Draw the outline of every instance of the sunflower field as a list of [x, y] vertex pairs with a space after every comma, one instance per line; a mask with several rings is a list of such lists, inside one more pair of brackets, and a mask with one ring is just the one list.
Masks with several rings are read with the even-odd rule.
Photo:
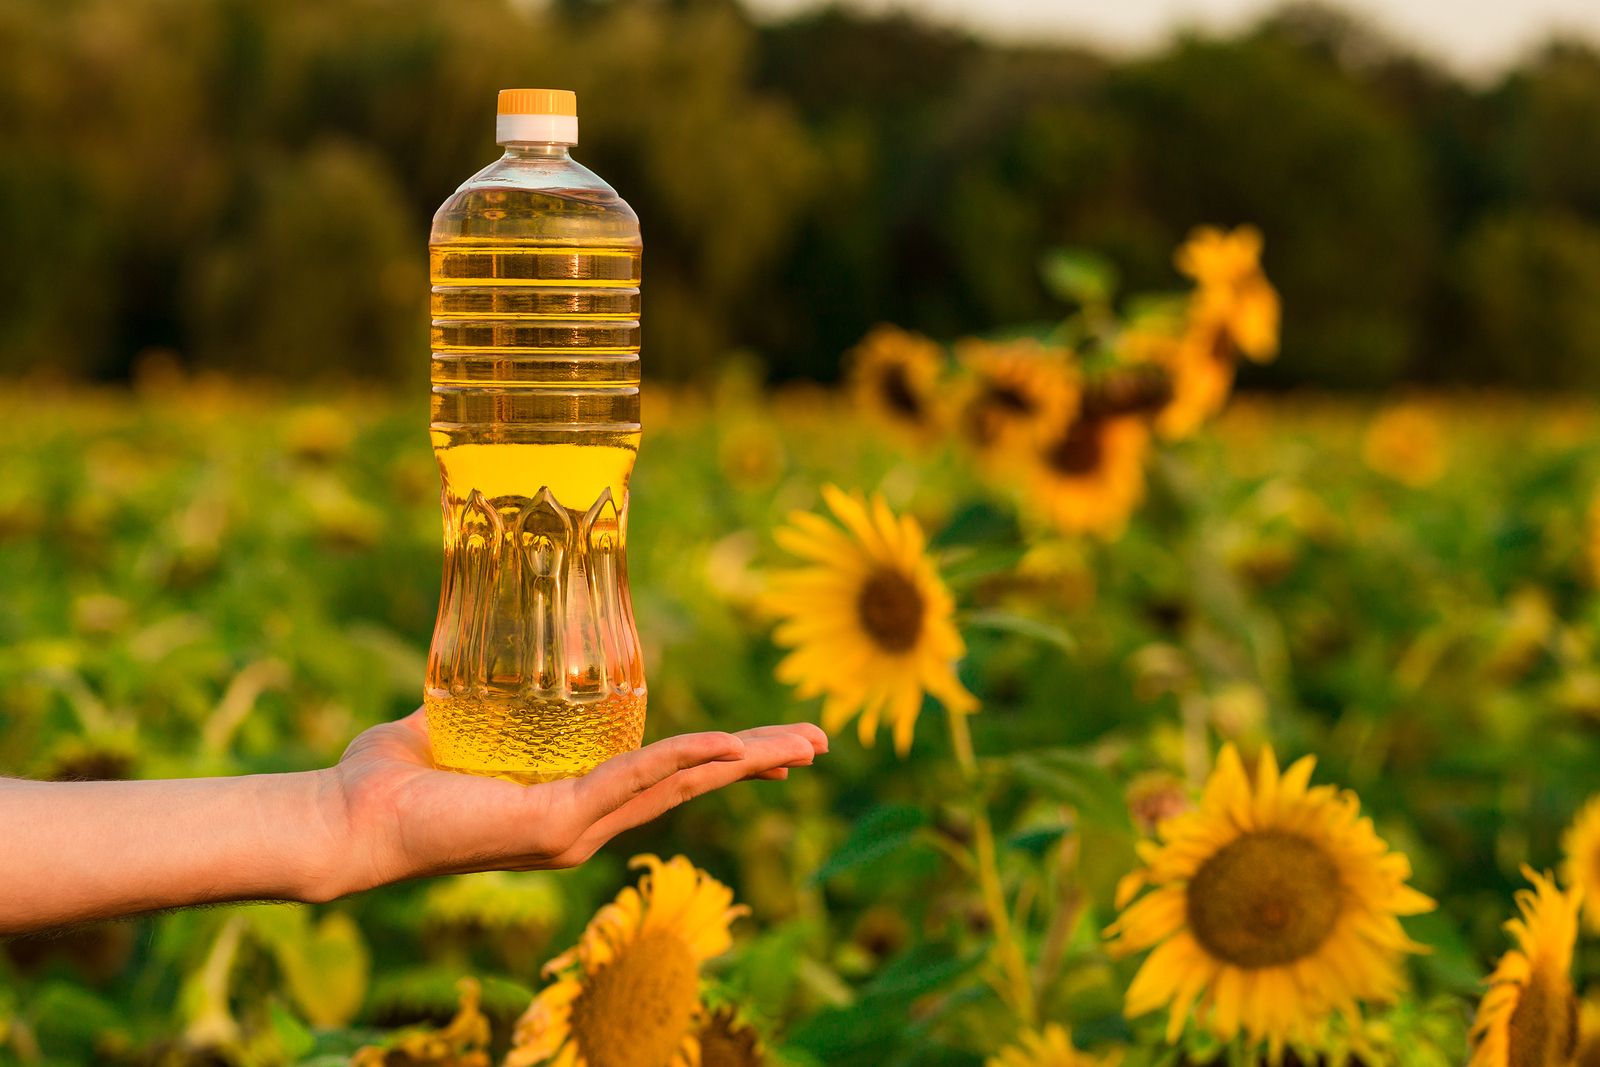
[[[647, 738], [815, 717], [832, 735], [831, 752], [787, 781], [741, 784], [683, 806], [572, 871], [476, 874], [403, 884], [315, 907], [259, 903], [180, 912], [0, 942], [0, 1064], [442, 1065], [1167, 1067], [1266, 1063], [1424, 1067], [1600, 1064], [1600, 697], [1600, 412], [1591, 401], [1475, 393], [1366, 399], [1230, 392], [1240, 364], [1276, 355], [1280, 309], [1253, 230], [1200, 230], [1177, 252], [1174, 294], [1124, 294], [1100, 257], [1063, 250], [1042, 265], [1062, 321], [943, 344], [885, 324], [845, 355], [845, 384], [764, 386], [755, 367], [731, 362], [704, 388], [647, 386], [629, 535], [632, 590], [651, 683]], [[55, 780], [229, 775], [327, 766], [361, 729], [416, 707], [439, 587], [438, 484], [423, 395], [252, 388], [151, 363], [128, 392], [12, 381], [0, 389], [0, 773]]]

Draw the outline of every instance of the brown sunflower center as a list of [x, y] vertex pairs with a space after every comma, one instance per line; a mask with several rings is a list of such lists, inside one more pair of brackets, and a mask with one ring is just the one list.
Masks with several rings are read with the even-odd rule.
[[1011, 414], [1026, 416], [1034, 413], [1038, 409], [1035, 400], [1013, 385], [997, 383], [991, 383], [986, 389], [981, 403]]
[[969, 436], [978, 447], [986, 448], [995, 444], [1008, 425], [1027, 420], [1036, 414], [1040, 408], [1036, 399], [1015, 385], [988, 381], [965, 408], [964, 419]]
[[879, 382], [880, 394], [885, 405], [892, 411], [909, 419], [920, 419], [924, 410], [923, 401], [912, 385], [904, 365], [892, 364], [883, 369]]
[[1066, 476], [1082, 476], [1093, 472], [1100, 467], [1104, 451], [1103, 436], [1101, 432], [1102, 425], [1099, 421], [1079, 419], [1072, 424], [1067, 433], [1046, 446], [1043, 455], [1046, 464], [1055, 471]]
[[1281, 965], [1309, 956], [1320, 948], [1333, 929], [1343, 905], [1343, 891], [1336, 863], [1322, 848], [1299, 834], [1271, 830], [1248, 833], [1226, 846], [1205, 861], [1187, 885], [1187, 914], [1194, 936], [1211, 955], [1247, 970]]
[[925, 608], [923, 596], [913, 581], [898, 570], [883, 568], [873, 573], [863, 584], [857, 597], [857, 613], [863, 629], [884, 650], [891, 653], [904, 653], [915, 646], [922, 631]]
[[616, 958], [587, 978], [583, 992], [573, 1001], [570, 1022], [572, 1036], [589, 1067], [658, 1067], [670, 1063], [691, 1032], [698, 1003], [698, 969], [694, 955], [682, 938], [664, 930], [644, 934], [621, 949]]
[[1577, 1033], [1577, 1003], [1570, 982], [1564, 975], [1537, 967], [1523, 988], [1508, 1022], [1508, 1067], [1540, 1067], [1570, 1063], [1575, 1049]]
[[1082, 398], [1082, 410], [1087, 418], [1156, 412], [1165, 408], [1174, 399], [1174, 386], [1171, 372], [1168, 368], [1152, 364], [1138, 364], [1124, 367], [1102, 374], [1086, 386]]

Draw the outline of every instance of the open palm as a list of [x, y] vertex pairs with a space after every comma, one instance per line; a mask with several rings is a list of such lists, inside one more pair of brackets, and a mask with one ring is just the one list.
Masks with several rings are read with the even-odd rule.
[[425, 716], [420, 709], [405, 718], [368, 729], [352, 742], [331, 776], [337, 787], [326, 797], [329, 823], [348, 849], [342, 865], [351, 871], [351, 890], [411, 877], [492, 869], [556, 868], [581, 864], [614, 836], [648, 821], [690, 799], [740, 780], [786, 777], [790, 767], [807, 765], [828, 748], [826, 734], [810, 723], [765, 726], [736, 733], [709, 732], [674, 736], [607, 761], [585, 776], [529, 786], [437, 769], [432, 760]]

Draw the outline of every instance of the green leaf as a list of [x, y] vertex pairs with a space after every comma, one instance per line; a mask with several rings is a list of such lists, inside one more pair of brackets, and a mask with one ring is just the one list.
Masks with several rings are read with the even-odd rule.
[[812, 884], [824, 882], [842, 873], [884, 858], [913, 841], [928, 821], [925, 813], [919, 808], [908, 805], [885, 805], [873, 809], [857, 821], [846, 841], [811, 877]]
[[1407, 918], [1405, 924], [1408, 935], [1430, 948], [1429, 953], [1421, 957], [1417, 965], [1430, 976], [1438, 986], [1450, 989], [1464, 996], [1472, 996], [1480, 990], [1481, 974], [1479, 961], [1472, 947], [1464, 939], [1457, 923], [1437, 911]]
[[118, 1006], [93, 992], [65, 981], [49, 981], [35, 994], [28, 1010], [40, 1045], [62, 1059], [53, 1061], [93, 1062], [97, 1044], [107, 1037], [125, 1032], [127, 1024]]
[[985, 629], [1017, 635], [1052, 645], [1069, 655], [1077, 652], [1077, 643], [1065, 629], [1042, 620], [1006, 611], [991, 610], [966, 612], [957, 617], [960, 627], [971, 629]]
[[1067, 833], [1070, 828], [1064, 824], [1027, 829], [1010, 835], [1004, 842], [1007, 848], [1023, 852], [1036, 859], [1042, 856]]
[[1163, 331], [1176, 334], [1183, 328], [1185, 311], [1189, 297], [1184, 293], [1153, 293], [1136, 295], [1128, 298], [1124, 305], [1126, 326]]
[[929, 541], [934, 549], [973, 545], [1000, 544], [1012, 545], [1019, 542], [1020, 532], [1015, 515], [986, 501], [976, 500], [964, 504]]
[[1082, 305], [1109, 303], [1117, 285], [1118, 279], [1116, 268], [1108, 259], [1090, 251], [1078, 249], [1055, 249], [1046, 253], [1041, 262], [1041, 275], [1046, 287], [1052, 294], [1065, 301]]
[[[863, 989], [861, 998], [850, 1006], [823, 1010], [797, 1025], [790, 1034], [788, 1047], [835, 1067], [875, 1064], [948, 1062], [931, 1056], [932, 1046], [924, 1039], [921, 1014], [914, 1021], [911, 1005], [945, 988], [980, 962], [985, 954], [981, 951], [954, 958], [937, 945], [919, 945], [892, 961]], [[913, 1045], [916, 1056], [903, 1058]]]
[[883, 967], [863, 991], [863, 997], [909, 1001], [930, 992], [972, 968], [982, 957], [982, 952], [960, 957], [949, 956], [947, 949], [935, 944], [921, 944], [900, 955]]
[[316, 1047], [315, 1037], [303, 1023], [276, 1001], [269, 1005], [269, 1016], [273, 1032], [283, 1053], [290, 1062], [298, 1062], [311, 1055]]
[[939, 572], [948, 587], [955, 589], [969, 588], [997, 578], [1003, 579], [1012, 574], [1026, 553], [1026, 548], [1020, 545], [993, 546], [989, 545], [971, 545], [948, 549], [939, 557]]
[[817, 954], [817, 946], [826, 942], [825, 929], [819, 920], [796, 918], [761, 932], [744, 944], [719, 977], [719, 985], [729, 993], [731, 999], [759, 1017], [780, 1019], [803, 981], [801, 970], [794, 962]]
[[1051, 798], [1074, 806], [1084, 821], [1121, 827], [1130, 825], [1122, 789], [1114, 777], [1082, 752], [1065, 747], [1013, 755], [1009, 761], [1017, 777], [1030, 787]]
[[367, 992], [371, 959], [359, 929], [347, 913], [331, 912], [313, 927], [307, 912], [302, 909], [279, 907], [256, 909], [250, 917], [257, 938], [272, 951], [284, 975], [288, 993], [299, 1010], [317, 1028], [336, 1028], [350, 1021], [360, 1009]]

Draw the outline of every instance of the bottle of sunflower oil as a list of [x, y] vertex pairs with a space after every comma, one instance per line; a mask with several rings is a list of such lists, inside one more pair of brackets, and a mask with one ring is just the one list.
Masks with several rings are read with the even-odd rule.
[[466, 182], [437, 210], [430, 237], [432, 369], [431, 436], [443, 483], [444, 561], [441, 599], [429, 657], [425, 704], [435, 760], [442, 767], [530, 783], [581, 775], [603, 760], [640, 745], [647, 695], [628, 585], [625, 553], [629, 480], [639, 443], [640, 235], [637, 216], [612, 188], [569, 155], [577, 140], [576, 94], [563, 90], [515, 89], [500, 92], [496, 136], [505, 153]]

